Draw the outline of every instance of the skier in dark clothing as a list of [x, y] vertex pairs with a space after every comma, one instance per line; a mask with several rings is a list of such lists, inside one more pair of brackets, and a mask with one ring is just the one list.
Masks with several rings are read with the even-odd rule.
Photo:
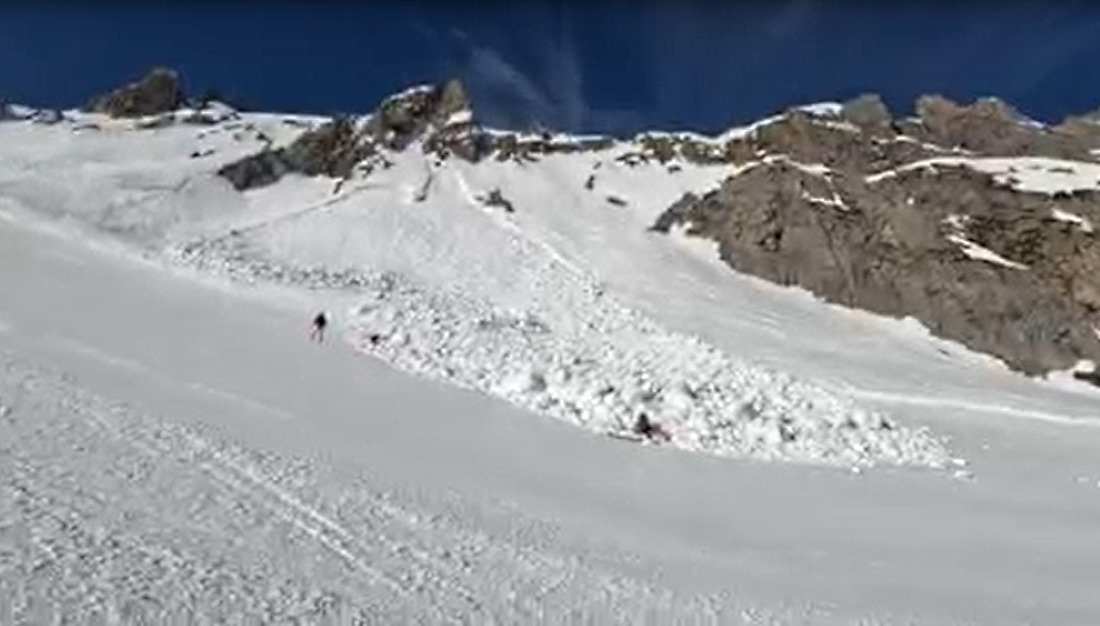
[[312, 322], [312, 326], [310, 334], [310, 339], [319, 343], [323, 342], [324, 336], [324, 332], [328, 322], [327, 317], [323, 311], [315, 316]]

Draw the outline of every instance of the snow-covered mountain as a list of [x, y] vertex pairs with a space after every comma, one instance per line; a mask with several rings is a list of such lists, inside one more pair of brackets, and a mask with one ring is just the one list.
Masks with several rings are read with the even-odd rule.
[[[857, 360], [837, 367], [848, 371], [833, 381], [796, 364], [806, 353], [829, 353], [834, 341], [895, 341], [897, 323], [860, 316], [877, 329], [850, 338], [832, 331], [854, 318], [799, 294], [765, 286], [719, 268], [720, 259], [780, 282], [802, 284], [830, 299], [938, 323], [903, 297], [898, 306], [867, 305], [855, 283], [873, 295], [922, 277], [919, 304], [950, 298], [955, 284], [974, 290], [976, 302], [990, 302], [989, 285], [1015, 294], [1033, 317], [1044, 301], [1033, 297], [1031, 272], [995, 252], [998, 243], [973, 232], [974, 216], [955, 215], [955, 231], [930, 247], [948, 260], [925, 272], [897, 270], [895, 283], [880, 285], [868, 274], [907, 241], [915, 217], [885, 215], [864, 190], [936, 168], [967, 167], [963, 180], [1024, 172], [1010, 184], [1039, 186], [1051, 204], [1051, 167], [1070, 167], [1076, 174], [1059, 179], [1066, 188], [1095, 187], [1094, 163], [978, 157], [962, 148], [945, 149], [934, 124], [908, 120], [894, 124], [875, 99], [797, 108], [718, 137], [650, 132], [628, 140], [487, 129], [479, 125], [460, 83], [415, 87], [386, 99], [368, 116], [334, 119], [236, 111], [215, 101], [185, 109], [175, 74], [160, 69], [148, 78], [92, 102], [98, 112], [68, 111], [56, 118], [26, 112], [0, 128], [0, 197], [9, 209], [77, 220], [172, 262], [248, 281], [269, 281], [321, 290], [349, 340], [394, 365], [482, 391], [595, 430], [628, 430], [642, 412], [665, 427], [677, 446], [728, 455], [853, 464], [884, 462], [944, 467], [950, 455], [935, 434], [901, 423], [840, 389], [840, 384], [879, 388], [880, 372]], [[1096, 338], [1079, 309], [1022, 330], [1003, 314], [991, 334], [1024, 333], [1030, 346], [1045, 339], [1091, 357]], [[1066, 209], [1043, 205], [1051, 230], [1081, 246], [1091, 245], [1091, 207], [1072, 194]], [[771, 339], [721, 332], [776, 316], [776, 303], [798, 320], [770, 325]], [[922, 338], [899, 340], [970, 363], [962, 350]], [[871, 246], [861, 218], [896, 243]], [[990, 322], [972, 305], [958, 312], [975, 328]], [[860, 166], [876, 171], [855, 192], [851, 173]], [[889, 199], [915, 192], [907, 187], [891, 191]], [[1045, 131], [1012, 120], [1024, 133]], [[1053, 295], [1044, 292], [1057, 311], [1067, 310]], [[1091, 287], [1077, 287], [1087, 307]], [[950, 337], [954, 328], [943, 323], [934, 327]]]
[[[1087, 623], [1098, 614], [1089, 574], [1100, 549], [1089, 516], [1096, 512], [1096, 388], [1066, 372], [1027, 378], [1092, 358], [1097, 167], [1091, 116], [1042, 127], [994, 100], [963, 107], [935, 98], [921, 100], [915, 118], [894, 119], [876, 98], [801, 106], [716, 136], [655, 131], [624, 139], [484, 128], [458, 82], [406, 89], [364, 115], [338, 118], [239, 111], [219, 102], [187, 102], [174, 72], [163, 72], [90, 102], [89, 110], [49, 111], [5, 104], [0, 129], [0, 449], [15, 499], [0, 499], [0, 542], [26, 558], [0, 562], [0, 593], [15, 579], [88, 617], [106, 594], [156, 599], [155, 616], [186, 610], [217, 622], [254, 614], [318, 622], [338, 607], [380, 620], [526, 622], [579, 616], [599, 622], [866, 623], [1047, 621]], [[670, 434], [673, 451], [646, 449], [557, 425], [558, 420], [598, 433], [628, 431], [642, 413]], [[335, 334], [370, 360], [307, 344], [308, 322], [319, 308], [333, 313]], [[102, 396], [104, 390], [170, 413], [162, 420]], [[432, 493], [433, 503], [382, 489], [389, 479]], [[60, 373], [38, 365], [27, 354], [66, 365]], [[124, 301], [140, 288], [149, 301]]]

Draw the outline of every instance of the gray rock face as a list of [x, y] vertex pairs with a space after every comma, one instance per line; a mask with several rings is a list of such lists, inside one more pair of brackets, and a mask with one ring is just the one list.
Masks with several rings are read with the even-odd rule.
[[923, 96], [916, 102], [916, 111], [919, 119], [903, 122], [904, 132], [924, 141], [950, 147], [954, 147], [988, 156], [1019, 156], [1026, 155], [1076, 159], [1089, 159], [1088, 146], [1081, 141], [1082, 137], [1075, 136], [1061, 127], [1048, 128], [1031, 122], [1012, 107], [997, 99], [991, 98], [981, 99], [970, 105], [961, 105], [940, 96]]
[[288, 147], [264, 151], [223, 167], [219, 173], [240, 190], [254, 188], [272, 184], [287, 172], [296, 172], [311, 176], [324, 175], [336, 178], [345, 178], [351, 175], [357, 164], [377, 154], [382, 149], [403, 150], [415, 139], [424, 137], [429, 131], [450, 132], [454, 135], [433, 137], [435, 149], [462, 149], [461, 142], [464, 138], [458, 131], [469, 125], [447, 124], [452, 115], [470, 107], [462, 84], [455, 79], [441, 87], [427, 86], [414, 88], [384, 100], [363, 125], [353, 118], [337, 118], [319, 128], [305, 132]]
[[429, 126], [442, 127], [446, 125], [452, 115], [464, 110], [469, 110], [470, 106], [465, 90], [460, 81], [452, 79], [442, 87], [434, 86], [425, 86], [412, 89], [383, 101], [371, 119], [368, 129], [369, 134], [376, 140], [395, 150], [401, 150], [413, 140], [425, 133]]
[[173, 70], [165, 68], [154, 68], [141, 80], [95, 98], [89, 103], [87, 108], [92, 111], [104, 113], [113, 117], [139, 117], [164, 113], [178, 109], [184, 100], [184, 93], [179, 74]]
[[[1014, 190], [997, 184], [991, 176], [960, 166], [910, 170], [869, 184], [864, 176], [839, 172], [817, 175], [786, 159], [777, 159], [731, 178], [711, 194], [684, 197], [661, 216], [653, 228], [664, 231], [675, 225], [687, 226], [689, 233], [718, 241], [721, 257], [733, 268], [783, 284], [802, 286], [832, 302], [894, 316], [912, 315], [937, 334], [998, 357], [1017, 369], [1030, 374], [1070, 368], [1080, 359], [1100, 360], [1100, 340], [1093, 328], [1100, 326], [1100, 243], [1089, 229], [1052, 217], [1055, 207], [1100, 225], [1100, 192], [1088, 191], [1054, 197]], [[1007, 265], [972, 259], [954, 236], [1003, 256]]]
[[305, 132], [288, 147], [264, 151], [224, 166], [218, 173], [229, 181], [239, 190], [261, 187], [274, 183], [287, 172], [296, 172], [310, 176], [325, 175], [336, 178], [347, 178], [357, 164], [376, 153], [376, 144], [357, 128], [356, 121], [350, 118], [338, 118], [314, 130]]
[[[653, 228], [662, 232], [678, 224], [692, 234], [718, 241], [721, 257], [732, 267], [782, 284], [803, 286], [829, 301], [889, 315], [916, 317], [935, 333], [1005, 360], [1010, 366], [1030, 374], [1071, 368], [1080, 358], [1100, 362], [1100, 243], [1090, 224], [1100, 227], [1100, 188], [1048, 195], [1020, 191], [963, 165], [919, 168], [876, 179], [868, 175], [936, 156], [1046, 156], [1096, 163], [1093, 153], [1100, 145], [1100, 124], [1096, 115], [1073, 116], [1055, 127], [1034, 123], [1000, 100], [986, 99], [964, 106], [938, 96], [923, 96], [916, 104], [917, 117], [894, 121], [879, 98], [865, 95], [844, 105], [837, 120], [796, 110], [722, 145], [721, 160], [749, 167], [704, 196], [687, 195], [660, 216]], [[649, 156], [684, 158], [686, 145], [665, 145]], [[1065, 215], [1077, 216], [1083, 222], [1066, 221]]]
[[264, 151], [223, 167], [219, 173], [240, 190], [272, 184], [287, 172], [346, 178], [362, 163], [387, 151], [405, 151], [415, 140], [420, 140], [423, 150], [442, 159], [454, 156], [473, 162], [492, 156], [502, 160], [529, 161], [542, 154], [598, 150], [612, 146], [610, 137], [561, 141], [553, 137], [530, 138], [511, 133], [491, 133], [480, 128], [474, 118], [469, 99], [461, 82], [453, 79], [442, 86], [425, 86], [413, 88], [384, 100], [362, 124], [351, 118], [338, 118], [317, 129], [308, 131], [287, 147]]
[[843, 104], [841, 117], [863, 128], [871, 129], [888, 127], [893, 120], [891, 113], [879, 95], [875, 94], [864, 94]]

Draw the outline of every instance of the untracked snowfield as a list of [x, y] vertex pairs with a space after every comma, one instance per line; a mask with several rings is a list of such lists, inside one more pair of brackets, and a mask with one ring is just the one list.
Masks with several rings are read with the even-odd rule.
[[[289, 178], [268, 189], [238, 194], [210, 175], [211, 164], [188, 157], [197, 142], [228, 159], [255, 149], [244, 129], [73, 130], [11, 123], [0, 129], [0, 247], [0, 623], [405, 623], [1100, 624], [1100, 454], [1100, 393], [1077, 385], [1031, 381], [906, 323], [855, 313], [728, 271], [705, 245], [645, 232], [663, 203], [717, 179], [723, 172], [647, 170], [571, 156], [531, 165], [446, 163], [433, 171], [422, 156], [395, 157], [394, 168], [333, 194], [332, 181]], [[642, 407], [673, 429], [672, 446], [642, 446], [599, 434]], [[308, 343], [306, 321], [321, 306], [335, 313], [336, 328], [324, 345]], [[478, 199], [494, 187], [515, 204], [515, 214], [494, 213]], [[252, 120], [278, 142], [290, 136], [276, 116]], [[594, 171], [596, 194], [583, 187]]]

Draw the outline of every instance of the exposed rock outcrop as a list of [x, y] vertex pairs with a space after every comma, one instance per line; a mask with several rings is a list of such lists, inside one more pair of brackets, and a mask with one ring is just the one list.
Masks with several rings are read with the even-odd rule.
[[37, 112], [36, 110], [10, 103], [0, 99], [0, 121], [20, 121], [32, 119]]
[[307, 131], [285, 148], [269, 149], [222, 167], [218, 173], [229, 181], [239, 190], [261, 187], [275, 182], [287, 172], [295, 172], [310, 176], [324, 175], [336, 178], [347, 178], [359, 163], [377, 152], [376, 143], [368, 140], [356, 120], [349, 118], [337, 118], [315, 130]]
[[843, 104], [841, 111], [842, 118], [864, 129], [877, 130], [885, 130], [889, 128], [893, 120], [892, 116], [888, 108], [880, 96], [876, 94], [864, 94]]
[[[998, 357], [1027, 374], [1068, 369], [1083, 358], [1100, 362], [1100, 247], [1093, 225], [1100, 225], [1100, 181], [1088, 181], [1100, 143], [1100, 115], [1075, 116], [1054, 127], [1033, 122], [1002, 101], [987, 98], [965, 106], [938, 96], [924, 96], [916, 102], [917, 117], [895, 121], [877, 96], [863, 96], [842, 106], [838, 116], [827, 111], [794, 109], [730, 138], [722, 147], [726, 160], [743, 166], [717, 190], [701, 196], [687, 195], [661, 215], [653, 229], [686, 228], [688, 233], [718, 241], [721, 257], [736, 269], [785, 284], [802, 286], [830, 301], [894, 316], [914, 316], [937, 334]], [[1083, 179], [1085, 187], [1040, 193], [1018, 183], [1037, 167], [1044, 175]], [[1045, 165], [1013, 160], [1000, 176], [982, 172], [965, 159], [987, 157], [1048, 157], [1072, 160]], [[684, 156], [683, 145], [662, 155]]]
[[413, 88], [384, 100], [369, 121], [367, 131], [370, 136], [390, 149], [401, 150], [413, 140], [423, 135], [431, 126], [440, 129], [453, 126], [465, 127], [472, 123], [472, 114], [459, 115], [470, 110], [470, 104], [462, 83], [456, 79], [447, 82], [443, 87], [423, 86]]
[[992, 176], [964, 166], [918, 168], [875, 179], [831, 170], [821, 171], [787, 159], [775, 159], [730, 178], [717, 190], [702, 196], [687, 195], [662, 215], [655, 226], [658, 231], [678, 226], [718, 242], [721, 256], [731, 267], [786, 285], [800, 285], [830, 301], [893, 316], [913, 316], [937, 334], [1004, 359], [1010, 366], [1030, 374], [1071, 368], [1080, 358], [1100, 361], [1100, 343], [1095, 328], [1100, 325], [1100, 244], [1088, 224], [1100, 224], [1100, 191], [1055, 195], [1022, 192], [996, 182]]
[[159, 67], [152, 70], [138, 82], [132, 83], [108, 93], [95, 98], [87, 105], [89, 110], [106, 114], [115, 117], [140, 117], [165, 113], [179, 108], [184, 101], [184, 90], [178, 73], [173, 70]]
[[904, 132], [923, 141], [989, 156], [1044, 156], [1072, 159], [1090, 159], [1088, 138], [1067, 133], [1065, 128], [1045, 126], [1030, 120], [1001, 100], [993, 98], [980, 99], [970, 105], [961, 105], [943, 97], [934, 95], [921, 97], [916, 104], [917, 119], [905, 120], [900, 124]]
[[[307, 131], [287, 147], [264, 151], [223, 167], [219, 173], [241, 190], [272, 184], [287, 172], [346, 178], [363, 162], [383, 153], [403, 151], [419, 140], [422, 150], [442, 160], [453, 156], [474, 162], [491, 156], [503, 161], [529, 162], [537, 159], [537, 155], [606, 149], [615, 144], [611, 138], [603, 137], [578, 138], [485, 130], [477, 123], [464, 87], [459, 80], [451, 80], [443, 85], [415, 87], [385, 99], [372, 114], [361, 119], [338, 118], [316, 129]], [[364, 169], [373, 169], [373, 163], [366, 163]]]

